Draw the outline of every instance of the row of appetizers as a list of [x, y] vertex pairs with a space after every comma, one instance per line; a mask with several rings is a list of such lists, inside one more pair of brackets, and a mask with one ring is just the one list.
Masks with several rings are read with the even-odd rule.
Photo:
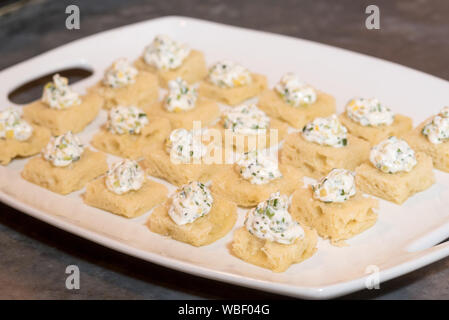
[[[312, 255], [315, 250], [317, 234], [336, 242], [347, 239], [371, 227], [376, 221], [377, 200], [363, 196], [356, 189], [396, 203], [403, 203], [408, 197], [431, 186], [434, 182], [433, 167], [449, 172], [449, 162], [446, 151], [449, 137], [449, 107], [412, 130], [411, 118], [394, 113], [376, 99], [355, 98], [350, 101], [340, 116], [335, 115], [335, 98], [304, 84], [296, 74], [287, 73], [272, 90], [266, 88], [266, 79], [233, 62], [221, 61], [207, 71], [202, 53], [177, 43], [165, 36], [157, 36], [133, 66], [125, 59], [119, 59], [106, 70], [103, 80], [82, 96], [70, 88], [66, 79], [57, 75], [44, 87], [42, 99], [25, 107], [23, 118], [18, 110], [10, 109], [0, 112], [0, 163], [7, 164], [15, 157], [26, 157], [42, 152], [27, 163], [22, 173], [23, 178], [55, 192], [67, 194], [85, 187], [84, 201], [88, 204], [127, 217], [135, 217], [157, 206], [147, 222], [151, 230], [197, 246], [210, 243], [224, 236], [234, 226], [237, 206], [250, 208], [244, 227], [236, 231], [232, 247], [233, 254], [249, 262], [279, 271]], [[238, 141], [244, 141], [243, 152], [233, 164], [204, 162], [209, 145], [221, 161], [227, 150], [204, 139], [204, 133], [212, 129], [231, 134], [232, 149], [241, 150]], [[108, 119], [91, 141], [92, 146], [104, 152], [97, 152], [83, 146], [74, 134], [83, 130], [97, 115], [101, 108], [108, 110]], [[176, 193], [166, 199], [167, 188], [147, 178], [147, 174], [167, 181], [179, 187]], [[279, 160], [267, 154], [264, 148], [278, 145], [283, 140]], [[108, 167], [105, 153], [128, 158]], [[303, 175], [321, 180], [309, 187], [303, 187]], [[240, 138], [265, 136], [255, 147]], [[159, 85], [169, 88], [167, 95], [159, 102]], [[193, 122], [199, 120], [207, 127], [201, 130], [193, 130]], [[222, 113], [216, 102], [230, 105]], [[239, 103], [258, 96], [258, 103]], [[302, 131], [288, 134], [289, 125]], [[271, 130], [277, 131], [277, 139], [270, 139]]]

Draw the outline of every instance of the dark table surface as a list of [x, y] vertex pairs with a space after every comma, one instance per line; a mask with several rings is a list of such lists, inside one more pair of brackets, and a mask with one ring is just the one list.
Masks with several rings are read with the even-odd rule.
[[[361, 1], [225, 0], [214, 1], [196, 0], [176, 0], [144, 1], [136, 0], [80, 1], [32, 0], [28, 1], [6, 1], [7, 6], [0, 7], [0, 70], [70, 41], [111, 28], [166, 15], [183, 15], [308, 39], [364, 53], [390, 60], [449, 80], [449, 0]], [[196, 277], [163, 268], [110, 250], [55, 228], [25, 215], [0, 203], [0, 298], [7, 299], [217, 299], [225, 298], [236, 299], [281, 299], [285, 297], [225, 284]], [[449, 257], [429, 266], [382, 284], [380, 290], [363, 291], [344, 297], [348, 299], [366, 298], [375, 299], [449, 299]], [[373, 2], [379, 6], [381, 14], [380, 30], [366, 30], [365, 25], [365, 7]], [[65, 27], [65, 7], [70, 4], [78, 5], [81, 12], [81, 29], [69, 31]], [[72, 291], [65, 289], [66, 267], [73, 264], [81, 269], [81, 289]]]

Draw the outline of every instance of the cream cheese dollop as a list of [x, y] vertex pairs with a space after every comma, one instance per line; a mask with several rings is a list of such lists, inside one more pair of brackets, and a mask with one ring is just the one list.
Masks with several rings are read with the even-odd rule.
[[339, 121], [337, 116], [334, 114], [330, 116], [325, 118], [316, 118], [311, 122], [305, 125], [302, 131], [302, 135], [306, 140], [322, 145], [338, 148], [346, 146], [348, 142], [347, 137], [347, 129]]
[[261, 239], [288, 245], [293, 243], [299, 238], [303, 238], [305, 234], [303, 229], [297, 222], [293, 220], [289, 212], [288, 213], [289, 201], [288, 196], [279, 194], [279, 192], [271, 194], [269, 199], [258, 204], [256, 208], [252, 209], [248, 214], [245, 221], [245, 226], [249, 233]]
[[191, 50], [186, 44], [181, 44], [173, 40], [166, 35], [159, 35], [154, 38], [152, 43], [146, 47], [143, 57], [145, 62], [149, 65], [156, 67], [158, 69], [164, 69], [166, 70], [175, 69], [181, 66], [183, 62], [189, 55]]
[[371, 126], [375, 127], [383, 125], [391, 125], [394, 121], [394, 115], [390, 108], [383, 105], [378, 99], [374, 98], [369, 99], [363, 98], [357, 98], [350, 100], [346, 107], [346, 113], [349, 118], [363, 126]]
[[213, 204], [213, 197], [208, 187], [204, 184], [198, 181], [194, 181], [184, 185], [171, 197], [172, 203], [169, 209], [168, 213], [172, 220], [178, 225], [184, 225], [193, 222], [199, 218], [209, 214]]
[[315, 89], [309, 85], [302, 82], [299, 76], [293, 73], [288, 73], [283, 75], [278, 84], [274, 88], [279, 94], [285, 102], [295, 107], [306, 106], [315, 103], [317, 99], [317, 95]]
[[43, 151], [43, 157], [50, 162], [55, 166], [60, 167], [64, 167], [69, 165], [74, 162], [79, 160], [84, 150], [84, 148], [78, 138], [70, 131], [62, 135], [56, 137], [52, 137], [47, 145]]
[[193, 86], [189, 86], [182, 78], [179, 77], [174, 80], [168, 81], [168, 89], [169, 91], [164, 105], [167, 111], [172, 112], [181, 112], [190, 110], [194, 108], [195, 106], [198, 95], [196, 90]]
[[213, 84], [221, 88], [231, 88], [243, 86], [247, 85], [252, 83], [252, 78], [251, 74], [248, 69], [239, 64], [232, 61], [224, 60], [217, 63], [210, 68], [208, 76], [208, 80]]
[[258, 134], [264, 132], [269, 128], [270, 122], [270, 118], [263, 111], [258, 108], [256, 104], [242, 104], [242, 105], [235, 107], [230, 108], [223, 113], [223, 123], [225, 129], [229, 129], [233, 132], [239, 134]]
[[323, 202], [329, 203], [334, 202], [340, 203], [345, 201], [356, 194], [355, 177], [355, 173], [345, 169], [333, 169], [328, 175], [324, 177], [318, 182], [312, 185], [313, 194], [315, 198]]
[[393, 136], [384, 140], [372, 148], [370, 154], [370, 160], [373, 165], [381, 171], [385, 173], [410, 172], [417, 163], [415, 153], [405, 141]]
[[128, 134], [137, 135], [141, 133], [143, 127], [145, 127], [149, 122], [147, 116], [145, 112], [139, 108], [133, 106], [127, 107], [122, 106], [118, 106], [110, 110], [108, 114], [108, 120], [106, 126], [110, 132], [120, 135], [124, 134]]
[[427, 123], [425, 125], [422, 130], [422, 134], [427, 137], [428, 140], [433, 144], [439, 144], [445, 142], [449, 139], [449, 107], [447, 106], [441, 110], [439, 114], [435, 116]]
[[59, 75], [58, 73], [53, 76], [53, 81], [46, 84], [44, 88], [42, 97], [42, 101], [50, 107], [50, 108], [60, 110], [69, 108], [73, 106], [80, 105], [81, 101], [79, 94], [71, 89], [68, 84], [68, 79]]
[[241, 177], [248, 181], [252, 184], [257, 184], [259, 185], [268, 183], [271, 181], [282, 177], [282, 173], [280, 171], [278, 167], [278, 162], [276, 158], [268, 156], [267, 154], [261, 151], [251, 151], [245, 153], [238, 159], [236, 163], [239, 169]]
[[205, 154], [207, 150], [201, 139], [202, 135], [202, 130], [188, 130], [181, 128], [172, 131], [167, 141], [167, 151], [170, 155], [171, 161], [185, 163], [189, 163], [196, 160], [200, 160]]
[[21, 117], [21, 110], [14, 108], [9, 108], [0, 112], [0, 139], [14, 139], [20, 141], [24, 141], [28, 140], [31, 136], [33, 132], [33, 127], [26, 121]]
[[139, 190], [142, 186], [145, 180], [145, 175], [143, 170], [137, 162], [133, 160], [126, 159], [121, 161], [114, 163], [108, 171], [106, 175], [105, 183], [107, 188], [112, 192], [119, 195], [126, 193], [133, 190], [135, 191]]
[[111, 66], [106, 70], [103, 80], [104, 84], [112, 88], [116, 88], [125, 87], [135, 82], [135, 79], [138, 73], [138, 70], [132, 66], [128, 59], [124, 58], [120, 58], [113, 62]]

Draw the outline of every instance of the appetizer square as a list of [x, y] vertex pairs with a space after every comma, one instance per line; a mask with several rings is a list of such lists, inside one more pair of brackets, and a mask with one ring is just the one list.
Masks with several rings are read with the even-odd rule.
[[417, 164], [411, 172], [403, 172], [392, 174], [381, 172], [370, 163], [366, 162], [356, 168], [357, 178], [357, 186], [364, 192], [395, 203], [401, 204], [414, 194], [422, 191], [428, 188], [435, 183], [435, 179], [433, 171], [432, 158], [423, 153], [418, 152], [416, 155]]
[[26, 180], [57, 193], [65, 195], [81, 189], [90, 181], [103, 174], [107, 171], [107, 166], [105, 154], [86, 149], [81, 159], [67, 167], [57, 167], [53, 166], [47, 161], [41, 157], [36, 157], [32, 159], [26, 164], [22, 173], [22, 177]]
[[204, 56], [202, 52], [196, 50], [192, 50], [183, 63], [180, 67], [173, 69], [158, 69], [156, 66], [148, 65], [142, 56], [135, 63], [135, 65], [139, 70], [155, 74], [157, 75], [160, 83], [161, 87], [166, 88], [168, 87], [168, 82], [177, 78], [180, 77], [190, 84], [200, 81], [207, 75], [207, 70], [205, 61]]
[[235, 231], [232, 246], [232, 253], [239, 258], [249, 263], [277, 272], [284, 272], [293, 264], [299, 263], [311, 257], [316, 251], [316, 245], [318, 238], [316, 231], [304, 226], [305, 235], [303, 239], [298, 239], [293, 244], [287, 245], [258, 238], [252, 235], [246, 228], [242, 227]]
[[302, 169], [306, 175], [314, 178], [318, 178], [326, 174], [333, 168], [342, 168], [350, 170], [354, 170], [357, 166], [368, 159], [370, 147], [369, 143], [363, 140], [346, 133], [346, 129], [339, 124], [337, 117], [334, 115], [327, 118], [317, 118], [312, 122], [306, 125], [302, 132], [292, 133], [286, 137], [281, 153], [281, 163], [290, 165]]
[[189, 130], [193, 128], [193, 121], [201, 121], [202, 126], [208, 126], [219, 117], [220, 111], [219, 106], [213, 101], [200, 97], [199, 99], [195, 88], [191, 86], [188, 86], [187, 82], [180, 78], [175, 78], [177, 79], [169, 81], [169, 92], [163, 102], [151, 106], [145, 110], [149, 116], [154, 116], [166, 118], [170, 121], [172, 128], [184, 128]]
[[159, 183], [147, 179], [143, 171], [135, 161], [125, 160], [114, 164], [105, 176], [97, 179], [87, 184], [84, 196], [84, 202], [89, 205], [115, 214], [124, 216], [128, 218], [134, 218], [148, 211], [152, 208], [161, 203], [166, 196], [168, 191], [166, 187]]
[[237, 218], [237, 208], [235, 204], [218, 195], [210, 192], [206, 185], [196, 182], [192, 182], [184, 186], [179, 190], [162, 205], [156, 208], [151, 214], [147, 222], [149, 229], [154, 232], [194, 246], [202, 246], [210, 244], [223, 237], [231, 230], [235, 223]]
[[90, 91], [99, 93], [104, 99], [104, 103], [103, 108], [110, 109], [116, 106], [135, 106], [143, 108], [151, 105], [157, 102], [159, 98], [159, 93], [158, 80], [155, 75], [145, 71], [138, 71], [125, 59], [118, 59], [107, 69], [103, 80], [95, 86], [90, 89]]
[[21, 118], [21, 114], [19, 109], [10, 108], [0, 112], [0, 165], [6, 165], [13, 159], [17, 157], [27, 157], [39, 153], [48, 142], [51, 135], [49, 129], [35, 125], [31, 125], [26, 121]]
[[[300, 223], [316, 230], [321, 237], [336, 242], [348, 239], [364, 231], [374, 225], [377, 220], [377, 215], [374, 211], [378, 206], [378, 200], [373, 198], [365, 197], [359, 192], [355, 192], [355, 184], [353, 175], [345, 170], [339, 169], [333, 169], [331, 173], [316, 184], [311, 187], [298, 189], [294, 192], [292, 197], [291, 212], [293, 218]], [[344, 181], [349, 177], [349, 183]], [[341, 178], [341, 175], [346, 175], [347, 177]]]
[[288, 130], [288, 125], [285, 123], [276, 119], [271, 119], [254, 104], [243, 104], [236, 107], [230, 108], [224, 112], [220, 121], [214, 128], [220, 130], [224, 144], [228, 138], [229, 142], [235, 149], [239, 153], [247, 152], [253, 150], [259, 150], [276, 146], [286, 137]]
[[207, 79], [201, 82], [198, 91], [200, 95], [232, 106], [239, 104], [248, 99], [255, 97], [267, 87], [267, 80], [265, 76], [259, 74], [251, 73], [243, 67], [231, 61], [224, 61], [216, 64], [211, 68]]
[[74, 191], [82, 189], [86, 183], [103, 174], [108, 170], [105, 154], [87, 149], [84, 150], [78, 139], [70, 133], [54, 138], [52, 137], [47, 147], [43, 150], [42, 155], [31, 159], [25, 166], [21, 174], [24, 179], [54, 192], [62, 194], [68, 194]]
[[[214, 157], [215, 149], [219, 154], [220, 158], [218, 162], [223, 161], [223, 157], [224, 153], [212, 144], [206, 144], [207, 142], [203, 140], [203, 131], [189, 130], [180, 128], [173, 131], [167, 139], [165, 143], [162, 143], [143, 149], [144, 158], [142, 165], [148, 174], [152, 176], [164, 179], [177, 186], [185, 184], [191, 181], [199, 181], [204, 182], [208, 181], [215, 172], [219, 169], [219, 165]], [[205, 156], [210, 156], [210, 159], [206, 159]]]
[[143, 110], [135, 107], [117, 107], [110, 109], [109, 114], [108, 121], [93, 138], [91, 142], [92, 146], [102, 151], [126, 158], [137, 159], [143, 156], [143, 150], [150, 145], [162, 144], [167, 136], [171, 131], [171, 127], [169, 121], [163, 118], [148, 118]]
[[439, 115], [432, 117], [421, 123], [418, 127], [404, 135], [404, 138], [413, 149], [418, 152], [423, 152], [432, 158], [434, 167], [445, 172], [449, 172], [449, 141], [448, 143], [449, 135], [449, 107], [445, 107]]
[[401, 136], [412, 129], [412, 119], [406, 116], [398, 114], [394, 115], [392, 111], [387, 107], [386, 107], [376, 99], [371, 99], [357, 98], [351, 100], [346, 107], [346, 112], [340, 115], [339, 118], [342, 123], [348, 130], [351, 134], [367, 141], [372, 145], [376, 144], [385, 139], [391, 136]]
[[96, 93], [90, 92], [85, 95], [80, 97], [76, 92], [72, 91], [68, 85], [68, 79], [55, 75], [52, 82], [47, 84], [44, 89], [43, 98], [24, 107], [23, 115], [25, 119], [33, 123], [50, 129], [52, 135], [60, 135], [68, 131], [76, 133], [81, 131], [91, 122], [95, 119], [103, 103], [103, 99]]
[[425, 190], [435, 183], [435, 179], [433, 171], [432, 158], [425, 154], [420, 152], [416, 153], [410, 148], [406, 142], [395, 137], [390, 137], [374, 147], [371, 152], [370, 158], [370, 162], [365, 162], [356, 168], [356, 179], [359, 189], [367, 193], [398, 204], [401, 204], [411, 196], [418, 192]]
[[[299, 263], [311, 257], [316, 252], [317, 236], [316, 231], [306, 226], [302, 226], [293, 220], [287, 209], [288, 207], [288, 196], [279, 196], [279, 193], [275, 193], [266, 201], [261, 203], [254, 209], [249, 212], [246, 218], [244, 227], [240, 228], [235, 231], [233, 241], [231, 245], [231, 250], [234, 255], [245, 261], [258, 266], [272, 270], [274, 272], [285, 272], [292, 264]], [[269, 226], [274, 224], [278, 227], [275, 228]]]
[[203, 53], [199, 51], [189, 48], [186, 44], [182, 44], [172, 39], [166, 35], [157, 35], [154, 39], [145, 49], [141, 57], [135, 62], [135, 66], [140, 70], [152, 73], [158, 76], [160, 85], [165, 88], [168, 86], [168, 82], [179, 77], [191, 84], [202, 80], [207, 74], [207, 69]]
[[274, 192], [279, 191], [284, 194], [290, 195], [296, 189], [303, 186], [303, 174], [301, 170], [281, 163], [278, 167], [277, 160], [271, 159], [260, 152], [255, 151], [244, 154], [234, 165], [229, 165], [216, 173], [212, 177], [212, 184], [211, 188], [213, 192], [224, 196], [238, 205], [244, 207], [253, 207], [268, 197]]
[[184, 164], [176, 164], [171, 162], [170, 157], [162, 147], [151, 151], [148, 150], [144, 155], [144, 159], [142, 164], [148, 174], [155, 177], [167, 180], [170, 183], [179, 186], [194, 180], [205, 182], [209, 180], [212, 174], [216, 171], [216, 167], [211, 165], [197, 164], [192, 163]]
[[326, 117], [334, 113], [336, 108], [335, 99], [330, 95], [316, 90], [300, 81], [299, 77], [295, 74], [287, 73], [274, 88], [273, 90], [266, 90], [262, 92], [259, 98], [259, 108], [265, 112], [271, 117], [281, 120], [296, 128], [302, 129], [304, 125], [317, 117]]
[[345, 114], [341, 114], [339, 118], [343, 125], [348, 128], [348, 131], [353, 135], [357, 137], [367, 141], [372, 145], [376, 144], [390, 136], [402, 136], [406, 133], [412, 129], [412, 119], [406, 116], [404, 116], [396, 113], [394, 121], [391, 125], [387, 125], [375, 127], [371, 126], [363, 126], [357, 123], [352, 120]]

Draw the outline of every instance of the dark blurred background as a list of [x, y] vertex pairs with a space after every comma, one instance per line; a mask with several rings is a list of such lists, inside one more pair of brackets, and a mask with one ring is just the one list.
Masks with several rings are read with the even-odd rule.
[[[0, 70], [71, 41], [105, 30], [140, 21], [168, 15], [182, 15], [312, 40], [390, 60], [449, 80], [449, 1], [445, 0], [322, 1], [266, 0], [162, 0], [155, 1], [127, 0], [67, 1], [63, 0], [23, 0], [19, 1], [0, 1]], [[186, 299], [194, 298], [267, 299], [286, 298], [279, 296], [199, 278], [173, 271], [120, 254], [54, 228], [0, 204], [0, 298], [31, 299]], [[429, 266], [381, 285], [381, 290], [362, 291], [343, 298], [412, 299], [449, 299], [449, 258]], [[65, 267], [70, 264], [79, 265], [81, 272], [81, 289], [73, 292], [65, 289]], [[81, 29], [68, 31], [65, 26], [65, 8], [71, 4], [79, 5], [81, 15]], [[365, 25], [365, 7], [375, 3], [380, 9], [380, 30], [366, 30]]]

